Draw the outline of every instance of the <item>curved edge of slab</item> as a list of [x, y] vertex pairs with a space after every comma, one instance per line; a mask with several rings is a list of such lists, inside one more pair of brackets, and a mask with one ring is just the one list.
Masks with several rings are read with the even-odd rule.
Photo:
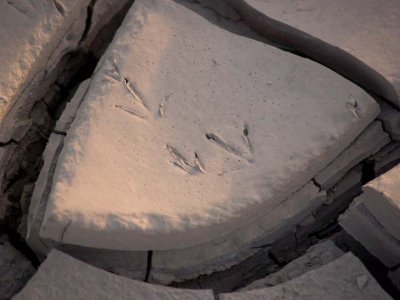
[[57, 250], [53, 250], [34, 276], [23, 289], [13, 299], [17, 300], [46, 299], [57, 299], [61, 300], [72, 299], [76, 300], [99, 299], [117, 299], [121, 300], [142, 299], [157, 299], [161, 300], [166, 299], [214, 300], [214, 293], [210, 290], [198, 290], [180, 289], [155, 285], [142, 282], [122, 277], [91, 266], [73, 258]]
[[[45, 217], [45, 221], [43, 224], [41, 231], [41, 237], [52, 239], [57, 241], [64, 240], [64, 242], [74, 244], [82, 244], [83, 246], [103, 248], [108, 247], [115, 249], [136, 250], [150, 249], [155, 250], [165, 250], [173, 248], [178, 244], [180, 248], [189, 247], [199, 243], [206, 242], [218, 237], [218, 236], [222, 236], [242, 226], [249, 224], [251, 219], [258, 218], [262, 216], [262, 212], [269, 209], [270, 203], [263, 203], [263, 206], [259, 205], [253, 205], [251, 208], [250, 205], [243, 211], [243, 215], [237, 218], [230, 215], [226, 218], [230, 218], [229, 221], [222, 220], [222, 222], [220, 218], [214, 216], [210, 213], [206, 215], [208, 223], [203, 227], [195, 225], [194, 224], [192, 228], [192, 223], [188, 222], [184, 220], [183, 222], [179, 223], [180, 220], [175, 214], [171, 216], [179, 220], [175, 223], [173, 222], [169, 222], [174, 224], [170, 226], [165, 225], [160, 232], [160, 236], [156, 236], [155, 232], [160, 226], [157, 224], [161, 223], [157, 221], [155, 226], [153, 226], [158, 228], [154, 229], [149, 224], [144, 230], [136, 223], [130, 221], [134, 219], [131, 216], [129, 220], [126, 219], [127, 217], [121, 221], [120, 215], [107, 212], [104, 214], [98, 216], [98, 219], [95, 214], [89, 215], [89, 218], [84, 219], [86, 217], [79, 212], [83, 210], [73, 211], [69, 216], [67, 210], [65, 213], [65, 219], [61, 216], [57, 216], [57, 212], [61, 212], [62, 208], [60, 211], [56, 211], [54, 204], [53, 202], [52, 205], [48, 207], [48, 214], [46, 213], [47, 217]], [[113, 89], [120, 97], [116, 97], [121, 101], [125, 101], [123, 106], [119, 105], [115, 105], [115, 108], [128, 107], [132, 101], [132, 98], [129, 98], [129, 93], [131, 94], [130, 96], [133, 97], [133, 100], [140, 101], [131, 93], [135, 94], [136, 93], [132, 90], [136, 88], [136, 85], [139, 85], [141, 89], [145, 89], [146, 89], [146, 93], [143, 95], [149, 97], [146, 97], [146, 101], [159, 101], [160, 95], [152, 95], [150, 90], [149, 92], [146, 87], [146, 81], [138, 83], [135, 82], [135, 85], [127, 80], [127, 76], [124, 80], [122, 77], [122, 73], [128, 76], [129, 72], [131, 72], [130, 68], [134, 68], [138, 64], [134, 65], [128, 65], [128, 60], [125, 58], [129, 55], [133, 55], [130, 52], [139, 50], [135, 48], [130, 49], [128, 43], [132, 38], [131, 34], [138, 35], [144, 35], [145, 30], [150, 30], [149, 27], [153, 28], [153, 30], [159, 26], [159, 19], [157, 19], [157, 22], [153, 23], [154, 27], [148, 26], [142, 26], [142, 28], [136, 26], [139, 21], [139, 23], [143, 22], [142, 18], [142, 14], [141, 14], [134, 10], [140, 8], [138, 11], [140, 12], [144, 11], [146, 15], [147, 12], [149, 16], [155, 15], [155, 12], [153, 11], [148, 12], [148, 10], [151, 10], [153, 6], [148, 4], [145, 5], [139, 1], [136, 1], [129, 14], [127, 19], [121, 29], [125, 26], [129, 27], [124, 30], [120, 30], [117, 36], [106, 55], [106, 56], [103, 60], [103, 66], [98, 67], [98, 73], [93, 80], [94, 84], [90, 87], [87, 99], [82, 106], [81, 110], [80, 122], [75, 127], [75, 133], [71, 134], [72, 138], [67, 136], [67, 141], [68, 139], [71, 141], [71, 145], [67, 150], [63, 151], [64, 155], [64, 158], [68, 157], [72, 163], [78, 155], [79, 149], [87, 148], [87, 139], [85, 140], [77, 133], [78, 129], [83, 131], [80, 133], [83, 133], [86, 129], [86, 133], [88, 130], [88, 126], [93, 124], [93, 123], [97, 122], [97, 118], [92, 118], [92, 120], [84, 120], [91, 118], [87, 113], [97, 111], [94, 107], [98, 105], [100, 110], [101, 107], [108, 107], [109, 103], [104, 102], [104, 98], [101, 94], [99, 86], [105, 89], [101, 91], [107, 91], [107, 93]], [[272, 47], [240, 37], [227, 33], [216, 26], [212, 26], [203, 20], [194, 15], [188, 11], [185, 17], [186, 18], [189, 16], [193, 19], [196, 18], [196, 22], [198, 22], [203, 26], [208, 29], [215, 30], [218, 36], [223, 35], [226, 39], [228, 44], [231, 40], [241, 45], [245, 43], [250, 43], [250, 42], [254, 43], [254, 49], [260, 49], [259, 56], [264, 57], [267, 50], [271, 51], [271, 56], [274, 56], [275, 59], [281, 55], [286, 58], [293, 58], [297, 62], [303, 66], [307, 65], [307, 69], [311, 71], [311, 69], [316, 70], [314, 75], [321, 74], [317, 71], [323, 72], [328, 79], [324, 77], [325, 79], [326, 88], [333, 88], [333, 80], [337, 85], [342, 84], [346, 86], [351, 92], [349, 91], [350, 95], [347, 96], [349, 99], [349, 103], [340, 103], [337, 107], [341, 107], [337, 109], [341, 111], [331, 119], [338, 118], [334, 120], [342, 119], [347, 120], [349, 123], [353, 123], [345, 131], [342, 125], [340, 128], [341, 132], [340, 133], [340, 137], [338, 137], [339, 133], [338, 132], [332, 133], [332, 136], [330, 136], [330, 140], [323, 145], [323, 150], [319, 149], [320, 145], [315, 146], [306, 153], [304, 153], [304, 157], [309, 157], [311, 153], [316, 153], [323, 162], [317, 162], [317, 159], [311, 160], [306, 162], [310, 164], [312, 160], [313, 164], [313, 173], [315, 169], [322, 169], [327, 161], [332, 161], [335, 157], [339, 153], [351, 143], [355, 136], [357, 136], [375, 117], [379, 112], [379, 108], [375, 101], [371, 98], [362, 90], [355, 86], [354, 85], [333, 72], [324, 68], [313, 62], [307, 61], [297, 57], [293, 55]], [[311, 179], [315, 174], [307, 174], [311, 172], [308, 168], [306, 172], [303, 168], [299, 175], [294, 178], [295, 182], [291, 188], [291, 191], [288, 192], [284, 195], [275, 196], [275, 192], [269, 194], [274, 194], [269, 197], [278, 203], [281, 201], [283, 201], [290, 192], [294, 191], [299, 188], [303, 185], [307, 183], [307, 181]], [[107, 143], [111, 140], [108, 138], [113, 138], [116, 132], [126, 132], [123, 134], [128, 134], [126, 131], [128, 130], [126, 123], [129, 122], [135, 122], [131, 120], [137, 120], [141, 118], [135, 118], [127, 114], [125, 115], [120, 115], [120, 119], [126, 120], [126, 122], [122, 124], [118, 123], [112, 130], [114, 130], [112, 134], [111, 131], [107, 132], [108, 136], [107, 137]], [[168, 22], [171, 18], [169, 14], [176, 13], [176, 10], [184, 9], [178, 5], [175, 8], [175, 5], [172, 9], [172, 13], [165, 9], [162, 16], [167, 15], [166, 19]], [[170, 49], [171, 45], [174, 46], [171, 42], [173, 35], [173, 31], [169, 34], [171, 35], [167, 41], [159, 41], [167, 43], [167, 48], [161, 50], [166, 51]], [[116, 112], [112, 110], [114, 108], [110, 108], [107, 112], [110, 118], [115, 118]], [[165, 58], [169, 56], [160, 56], [165, 60], [161, 61], [168, 66], [171, 64], [171, 60]], [[61, 170], [59, 176], [60, 180], [65, 175], [65, 183], [71, 178], [70, 175], [61, 174], [62, 172]], [[138, 223], [144, 221], [145, 224], [150, 223], [152, 215], [150, 213], [148, 219], [143, 220], [138, 217], [139, 220]], [[164, 162], [168, 159], [172, 161], [171, 158], [168, 158], [168, 155], [163, 153], [163, 158], [162, 162], [164, 167]], [[139, 242], [135, 243], [132, 239], [132, 235], [133, 231], [135, 233], [135, 237]], [[67, 162], [63, 166], [64, 170], [68, 169], [71, 170], [73, 166], [66, 166]], [[219, 46], [214, 50], [216, 54], [221, 54], [221, 49], [218, 48]], [[122, 65], [123, 64], [117, 65], [116, 62], [125, 60], [126, 64]], [[333, 127], [332, 125], [325, 129], [330, 133], [335, 130], [330, 131]], [[131, 75], [135, 77], [136, 82], [137, 81], [143, 80], [138, 76]], [[89, 221], [90, 216], [94, 216], [95, 221], [93, 222]], [[131, 124], [135, 124], [135, 126], [130, 126], [133, 128], [140, 125], [140, 123], [128, 123]], [[151, 103], [150, 107], [154, 107], [160, 103]], [[72, 222], [70, 217], [72, 215], [77, 222]], [[110, 219], [110, 228], [107, 228], [106, 224]], [[107, 148], [107, 153], [110, 154], [113, 150]], [[126, 191], [126, 189], [122, 189], [122, 186], [114, 191], [121, 190]], [[152, 110], [151, 118], [157, 113]], [[157, 122], [162, 122], [157, 114], [156, 116], [158, 119], [157, 120], [156, 118]], [[207, 142], [203, 133], [201, 141], [203, 144], [203, 138]], [[228, 147], [228, 151], [236, 153], [235, 151]], [[54, 195], [62, 195], [64, 193], [57, 193], [55, 191]], [[358, 97], [358, 94], [360, 94], [360, 98], [359, 101], [354, 99]], [[113, 126], [115, 122], [110, 122], [109, 127]], [[128, 25], [134, 26], [135, 30], [131, 29]], [[334, 93], [334, 99], [340, 98]], [[345, 94], [340, 99], [343, 99], [344, 102], [348, 100], [342, 98], [346, 96]], [[288, 128], [288, 124], [284, 124], [283, 128]], [[340, 143], [334, 142], [335, 138], [336, 140], [340, 139]], [[85, 187], [91, 186], [85, 181]], [[99, 90], [95, 91], [95, 88], [92, 86], [97, 86]], [[143, 45], [147, 45], [145, 44], [150, 42], [145, 40]], [[173, 232], [173, 234], [169, 234], [168, 229]], [[100, 125], [104, 130], [108, 128], [103, 128], [104, 124]], [[107, 213], [111, 217], [107, 220]], [[84, 161], [91, 161], [95, 158], [93, 157], [89, 160]], [[183, 23], [186, 19], [184, 19], [179, 21]], [[146, 213], [141, 215], [142, 216], [147, 217]], [[96, 97], [100, 97], [100, 99], [94, 100]], [[332, 102], [335, 108], [336, 102]], [[158, 149], [157, 153], [161, 153], [160, 149]], [[82, 224], [86, 226], [86, 228], [82, 228]], [[351, 95], [354, 90], [355, 96]], [[124, 159], [128, 156], [127, 155], [123, 155]], [[159, 3], [157, 2], [160, 6], [165, 4]], [[212, 57], [207, 56], [207, 59], [210, 59]], [[354, 112], [354, 105], [357, 107]], [[120, 125], [122, 126], [124, 130], [121, 130]], [[290, 149], [289, 145], [284, 146]], [[104, 185], [100, 184], [99, 189]], [[127, 187], [133, 190], [132, 186]], [[147, 25], [151, 25], [152, 23], [146, 23]], [[316, 105], [314, 99], [312, 103]], [[322, 123], [327, 124], [327, 120]], [[327, 144], [331, 146], [327, 149]], [[176, 155], [176, 153], [172, 153], [172, 156]], [[281, 187], [283, 190], [283, 185], [281, 182]], [[172, 53], [176, 53], [176, 51], [171, 51]], [[128, 97], [123, 97], [123, 95], [127, 95]], [[208, 137], [207, 137], [208, 140], [213, 139]], [[206, 147], [201, 146], [203, 150]], [[108, 164], [107, 167], [113, 167]], [[114, 174], [115, 168], [114, 168], [112, 173]], [[145, 67], [140, 65], [139, 68]], [[74, 212], [78, 215], [75, 217]], [[133, 30], [133, 34], [129, 31]], [[226, 72], [224, 68], [222, 72]], [[330, 123], [334, 121], [330, 119]], [[340, 124], [344, 122], [336, 122]], [[97, 133], [97, 137], [101, 136]], [[303, 163], [302, 159], [299, 163]], [[210, 223], [212, 227], [207, 225]], [[135, 247], [143, 247], [139, 249]], [[94, 102], [99, 101], [99, 104]], [[163, 218], [162, 222], [166, 221]], [[142, 37], [140, 41], [144, 40]], [[203, 81], [200, 83], [202, 84], [205, 82]], [[327, 103], [326, 97], [324, 99]], [[324, 112], [326, 114], [328, 114], [325, 110]], [[132, 135], [135, 133], [128, 133]], [[200, 218], [203, 222], [202, 216]], [[190, 228], [190, 233], [189, 231], [187, 228]], [[177, 26], [174, 22], [173, 25]], [[322, 85], [321, 81], [318, 82]], [[210, 149], [213, 147], [211, 144]], [[193, 30], [193, 27], [189, 30]], [[211, 30], [207, 31], [211, 33]], [[139, 47], [136, 45], [135, 43], [135, 47]], [[106, 85], [105, 82], [109, 82]], [[286, 111], [292, 111], [291, 109]], [[329, 114], [332, 112], [329, 110]], [[353, 119], [347, 119], [351, 117]], [[118, 168], [120, 170], [124, 168]], [[68, 187], [68, 184], [64, 185]], [[140, 228], [137, 231], [136, 228]], [[125, 85], [125, 91], [124, 88], [124, 83]], [[358, 108], [361, 110], [357, 111]], [[201, 211], [203, 214], [204, 210]], [[127, 238], [129, 235], [130, 239]], [[172, 7], [173, 2], [171, 2]], [[268, 202], [267, 200], [263, 202]], [[93, 147], [93, 144], [90, 146]], [[62, 186], [62, 183], [59, 184]], [[201, 49], [197, 49], [200, 51]], [[121, 74], [118, 72], [122, 72]], [[246, 72], [246, 76], [248, 75]], [[84, 107], [83, 111], [82, 107]], [[227, 147], [225, 144], [225, 148]], [[165, 186], [168, 184], [164, 184]], [[134, 221], [136, 222], [136, 218]], [[156, 12], [158, 11], [155, 9]], [[55, 202], [56, 200], [52, 201]], [[98, 228], [103, 227], [100, 229]], [[144, 54], [142, 50], [143, 55]], [[166, 53], [160, 53], [165, 54]], [[164, 90], [161, 91], [164, 92]], [[327, 135], [324, 136], [327, 137]], [[82, 146], [85, 145], [85, 147]], [[170, 207], [167, 208], [170, 209]]]
[[359, 85], [366, 90], [371, 92], [385, 99], [399, 109], [400, 105], [399, 95], [394, 86], [391, 82], [372, 67], [351, 54], [341, 49], [339, 45], [333, 45], [301, 30], [267, 16], [267, 12], [256, 9], [249, 0], [224, 0], [232, 6], [249, 26], [268, 41], [307, 57], [331, 69]]

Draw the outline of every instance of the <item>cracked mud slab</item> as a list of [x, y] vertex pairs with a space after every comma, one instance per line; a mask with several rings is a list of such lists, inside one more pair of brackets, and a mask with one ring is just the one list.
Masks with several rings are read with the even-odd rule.
[[400, 210], [399, 185], [400, 165], [397, 166], [373, 180], [363, 187], [363, 193], [355, 199], [353, 203], [347, 211], [341, 216], [340, 225], [366, 248], [389, 268], [397, 266], [400, 262]]
[[[175, 2], [163, 0], [143, 1], [138, 0], [133, 6], [98, 68], [76, 118], [67, 135], [54, 177], [54, 182], [41, 231], [41, 237], [67, 243], [107, 249], [130, 250], [161, 250], [193, 246], [227, 234], [259, 218], [303, 186], [318, 172], [342, 152], [379, 113], [378, 104], [362, 90], [333, 72], [315, 63], [256, 41], [226, 31]], [[349, 109], [349, 99], [358, 104]]]
[[[84, 30], [86, 15], [86, 7], [89, 1], [42, 1], [10, 0], [1, 2], [0, 9], [3, 26], [0, 30], [0, 35], [2, 42], [2, 46], [0, 50], [1, 69], [0, 86], [0, 117], [2, 124], [0, 135], [1, 142], [8, 142], [13, 136], [16, 124], [22, 121], [22, 114], [30, 109], [37, 97], [47, 89], [46, 84], [53, 69], [64, 54], [76, 46]], [[29, 27], [29, 34], [26, 33]]]
[[340, 217], [339, 222], [342, 227], [356, 240], [362, 244], [368, 251], [382, 262], [388, 269], [396, 266], [400, 263], [400, 242], [383, 227], [380, 222], [366, 207], [358, 197], [357, 201]]
[[256, 253], [261, 249], [266, 247], [293, 230], [297, 224], [305, 219], [326, 201], [326, 196], [325, 192], [319, 192], [319, 190], [311, 181], [297, 192], [281, 203], [272, 210], [264, 214], [261, 218], [252, 220], [250, 224], [223, 236], [210, 241], [187, 248], [162, 251], [154, 251], [153, 256], [151, 275], [151, 281], [167, 284], [173, 281], [178, 282], [201, 275], [208, 274], [227, 269], [248, 258]]
[[[371, 0], [343, 0], [326, 2], [322, 0], [285, 0], [281, 1], [267, 0], [227, 0], [232, 3], [244, 2], [269, 17], [303, 31], [312, 36], [344, 50], [363, 62], [381, 75], [394, 86], [395, 93], [390, 100], [399, 108], [400, 102], [399, 98], [400, 92], [400, 73], [399, 69], [400, 63], [400, 3], [396, 0], [375, 1]], [[354, 70], [354, 78], [362, 79], [364, 75], [360, 70]], [[331, 65], [341, 66], [342, 62], [337, 61]], [[333, 56], [332, 61], [340, 57]], [[337, 50], [332, 49], [332, 54]], [[392, 92], [387, 91], [387, 96]], [[365, 86], [366, 90], [371, 87]], [[345, 75], [353, 76], [349, 73]]]
[[[75, 51], [80, 47], [88, 50], [103, 28], [126, 6], [130, 4], [132, 0], [117, 1], [113, 0], [74, 0], [70, 1], [60, 0], [45, 1], [13, 0], [9, 0], [0, 2], [0, 14], [3, 26], [0, 30], [0, 37], [2, 44], [0, 51], [0, 119], [1, 123], [0, 138], [0, 143], [7, 143], [18, 138], [18, 128], [24, 125], [29, 117], [30, 110], [35, 102], [45, 97], [45, 93], [58, 76], [63, 76], [56, 69], [64, 56]], [[99, 43], [96, 48], [101, 48]]]
[[251, 291], [226, 294], [219, 294], [220, 300], [235, 300], [244, 299], [249, 300], [262, 299], [267, 300], [290, 299], [305, 299], [314, 300], [325, 299], [329, 300], [346, 299], [353, 300], [357, 299], [364, 300], [376, 300], [374, 299], [388, 300], [392, 299], [379, 285], [359, 260], [352, 253], [348, 253], [326, 265], [315, 270], [310, 271], [301, 276], [281, 284], [273, 287], [257, 289]]
[[319, 268], [335, 260], [345, 254], [340, 249], [336, 247], [332, 241], [326, 240], [315, 245], [308, 249], [306, 253], [298, 258], [292, 261], [280, 270], [261, 279], [255, 281], [244, 288], [240, 289], [240, 291], [248, 291], [278, 285], [302, 275], [309, 271]]
[[381, 122], [375, 121], [365, 129], [359, 137], [329, 165], [315, 176], [315, 180], [323, 190], [327, 190], [331, 188], [353, 167], [360, 162], [376, 153], [387, 144], [389, 143], [391, 139], [387, 133], [383, 130]]
[[[30, 203], [29, 212], [27, 222], [27, 231], [26, 240], [29, 245], [35, 252], [40, 261], [45, 258], [52, 248], [56, 248], [82, 261], [111, 272], [121, 274], [128, 277], [143, 280], [145, 276], [147, 260], [147, 252], [133, 252], [86, 248], [84, 247], [69, 245], [60, 245], [50, 240], [40, 239], [39, 232], [43, 219], [53, 179], [54, 170], [56, 166], [59, 155], [63, 146], [64, 137], [72, 122], [91, 81], [87, 80], [80, 85], [75, 94], [66, 107], [63, 114], [57, 122], [54, 133], [50, 135], [49, 140], [43, 155], [44, 164], [35, 185]], [[62, 232], [61, 243], [69, 225], [67, 225]]]
[[[20, 221], [27, 216], [19, 200], [23, 196], [29, 199], [30, 193], [26, 187], [34, 183], [41, 167], [40, 155], [43, 151], [55, 120], [62, 110], [62, 103], [66, 101], [78, 82], [84, 79], [90, 71], [93, 55], [92, 50], [95, 44], [97, 54], [102, 54], [102, 43], [107, 43], [107, 34], [111, 35], [113, 30], [108, 23], [114, 23], [111, 27], [119, 26], [117, 18], [121, 19], [131, 0], [119, 1], [119, 5], [113, 5], [115, 0], [98, 0], [86, 1], [40, 1], [11, 0], [0, 3], [0, 14], [2, 21], [0, 37], [4, 44], [0, 50], [0, 141], [1, 153], [5, 148], [14, 149], [10, 155], [0, 157], [3, 168], [0, 179], [0, 223], [11, 230], [16, 230]], [[89, 7], [93, 10], [92, 14], [88, 13]], [[123, 4], [124, 9], [119, 10]]]

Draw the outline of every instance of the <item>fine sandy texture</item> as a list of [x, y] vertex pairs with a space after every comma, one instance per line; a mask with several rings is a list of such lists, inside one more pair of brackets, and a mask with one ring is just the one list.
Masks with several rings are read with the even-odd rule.
[[362, 61], [384, 76], [395, 88], [399, 96], [400, 94], [400, 10], [400, 2], [396, 0], [385, 0], [381, 1], [367, 0], [342, 0], [334, 1], [312, 0], [284, 0], [280, 1], [270, 0], [245, 0], [245, 2], [269, 17], [287, 24], [303, 31], [313, 36], [340, 48], [346, 51]]
[[331, 71], [315, 63], [267, 45], [226, 31], [175, 2], [165, 0], [139, 1], [135, 2], [112, 44], [98, 67], [85, 99], [67, 136], [54, 177], [54, 183], [40, 235], [46, 238], [84, 246], [125, 250], [160, 250], [189, 247], [227, 234], [260, 218], [303, 186], [318, 172], [342, 152], [379, 113], [377, 103], [362, 90]]
[[141, 299], [162, 300], [185, 299], [189, 300], [196, 299], [202, 300], [215, 299], [211, 290], [187, 290], [171, 288], [136, 281], [112, 274], [79, 261], [59, 251], [53, 250], [34, 276], [20, 293], [16, 295], [13, 299], [18, 300], [47, 299], [70, 300], [110, 300], [114, 299], [123, 300]]
[[254, 290], [250, 291], [219, 295], [221, 300], [237, 300], [242, 299], [251, 300], [255, 299], [272, 300], [277, 300], [281, 299], [290, 300], [304, 299], [311, 300], [340, 300], [374, 300], [378, 299], [383, 300], [390, 300], [391, 298], [378, 284], [368, 271], [357, 258], [350, 253], [344, 255], [340, 258], [318, 269], [310, 271], [301, 276], [294, 279], [273, 287]]

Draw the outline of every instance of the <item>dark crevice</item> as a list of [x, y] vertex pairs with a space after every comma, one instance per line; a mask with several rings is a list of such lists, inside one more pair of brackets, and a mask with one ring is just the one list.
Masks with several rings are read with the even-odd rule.
[[268, 252], [268, 258], [272, 260], [271, 261], [280, 267], [282, 267], [286, 265], [286, 263], [282, 263], [272, 252]]
[[149, 250], [151, 251], [148, 251], [147, 260], [147, 265], [145, 277], [144, 282], [149, 282], [150, 277], [151, 275], [152, 263], [153, 251]]
[[340, 226], [337, 222], [337, 220], [332, 220], [332, 222], [322, 229], [309, 235], [308, 238], [315, 237], [320, 240], [322, 240], [330, 237], [336, 233], [341, 231], [341, 227]]
[[128, 0], [124, 6], [117, 12], [111, 20], [100, 29], [90, 46], [91, 51], [98, 61], [106, 50], [112, 41], [118, 29], [121, 25], [124, 19], [130, 8], [133, 4], [135, 0]]
[[85, 28], [80, 40], [79, 43], [80, 44], [86, 39], [91, 28], [92, 24], [92, 19], [94, 7], [97, 1], [98, 0], [91, 0], [87, 8], [87, 14], [85, 24]]
[[262, 278], [278, 270], [279, 266], [272, 261], [268, 256], [268, 249], [263, 249], [252, 256], [246, 259], [242, 262], [222, 271], [212, 273], [208, 275], [202, 275], [196, 278], [182, 282], [174, 282], [169, 285], [171, 286], [181, 288], [200, 289], [198, 288], [207, 289], [212, 289], [216, 293], [223, 293], [235, 291], [237, 289], [243, 287], [251, 281]]
[[32, 264], [36, 269], [40, 264], [40, 263], [35, 254], [20, 235], [17, 231], [16, 233], [12, 228], [1, 227], [6, 234], [12, 246], [16, 249], [28, 259]]
[[57, 1], [59, 0], [53, 0], [53, 2], [55, 6], [59, 13], [63, 16], [65, 15], [65, 9], [61, 3], [59, 2]]
[[237, 12], [230, 5], [223, 1], [207, 0], [189, 0], [190, 2], [198, 4], [202, 7], [209, 10], [216, 15], [219, 19], [223, 19], [235, 23], [243, 21], [243, 20]]
[[65, 136], [67, 135], [67, 133], [63, 131], [55, 130], [55, 128], [52, 132], [52, 133]]
[[375, 170], [375, 161], [373, 160], [365, 160], [362, 164], [362, 177], [361, 181], [362, 185], [363, 185], [374, 179], [376, 177]]
[[315, 178], [312, 178], [311, 180], [315, 186], [319, 188], [320, 192], [322, 189], [322, 187], [320, 183], [319, 184]]
[[85, 51], [84, 49], [80, 48], [68, 54], [68, 60], [67, 67], [62, 71], [67, 76], [62, 76], [54, 83], [58, 86], [57, 104], [51, 109], [50, 113], [54, 119], [58, 119], [61, 115], [68, 101], [72, 98], [80, 84], [82, 82], [91, 77], [94, 70], [98, 61], [90, 51]]
[[16, 144], [17, 142], [15, 140], [11, 139], [10, 140], [4, 143], [2, 142], [0, 142], [0, 147], [4, 147], [11, 144]]

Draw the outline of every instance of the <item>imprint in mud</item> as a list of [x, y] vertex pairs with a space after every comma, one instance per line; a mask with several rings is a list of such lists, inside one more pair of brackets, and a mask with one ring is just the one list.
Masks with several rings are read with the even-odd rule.
[[198, 154], [195, 151], [193, 161], [188, 160], [187, 158], [174, 147], [170, 145], [167, 144], [166, 147], [173, 159], [172, 162], [173, 165], [181, 169], [187, 173], [191, 175], [195, 175], [199, 173], [205, 173], [204, 167]]
[[124, 84], [126, 88], [133, 97], [135, 101], [135, 103], [140, 103], [141, 106], [148, 111], [150, 111], [150, 107], [149, 106], [143, 98], [144, 97], [139, 96], [139, 94], [132, 83], [125, 77], [124, 78]]
[[241, 158], [250, 163], [253, 162], [253, 147], [250, 141], [249, 136], [249, 131], [248, 126], [246, 123], [243, 130], [242, 137], [246, 146], [246, 150], [242, 150], [240, 149], [236, 146], [232, 144], [227, 142], [217, 134], [211, 132], [205, 134], [206, 138], [211, 142], [214, 143], [221, 148], [227, 152], [228, 152], [236, 156]]

